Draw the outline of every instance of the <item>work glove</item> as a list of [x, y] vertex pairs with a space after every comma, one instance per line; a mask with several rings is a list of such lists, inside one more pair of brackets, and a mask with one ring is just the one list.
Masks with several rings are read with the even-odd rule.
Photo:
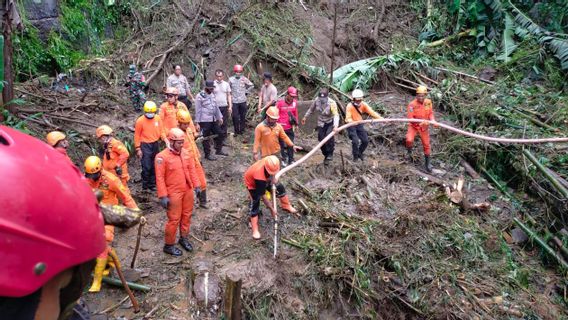
[[136, 149], [136, 154], [138, 158], [142, 158], [142, 154], [143, 156], [141, 149], [139, 148]]
[[199, 196], [199, 195], [201, 192], [201, 187], [194, 187], [194, 191], [195, 191], [197, 196]]
[[115, 169], [115, 171], [118, 177], [121, 177], [123, 173], [122, 168], [119, 166], [118, 165]]
[[160, 205], [165, 209], [167, 209], [169, 205], [170, 201], [171, 200], [167, 197], [161, 197], [160, 200]]

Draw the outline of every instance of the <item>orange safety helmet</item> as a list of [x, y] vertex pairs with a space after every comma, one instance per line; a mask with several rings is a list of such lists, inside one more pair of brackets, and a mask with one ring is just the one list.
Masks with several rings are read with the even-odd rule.
[[416, 94], [427, 94], [428, 92], [428, 90], [426, 86], [418, 86], [416, 90]]
[[87, 174], [91, 174], [98, 173], [102, 168], [102, 163], [100, 158], [96, 156], [90, 156], [85, 160], [84, 165], [84, 169]]
[[46, 139], [47, 143], [53, 147], [55, 147], [55, 145], [62, 140], [64, 140], [66, 137], [67, 136], [63, 133], [59, 131], [52, 131], [47, 134]]
[[173, 128], [169, 131], [168, 136], [168, 140], [173, 141], [177, 141], [184, 140], [185, 138], [185, 134], [181, 129], [177, 128]]
[[191, 120], [191, 116], [189, 112], [184, 110], [178, 110], [176, 116], [177, 121], [180, 123], [190, 123]]
[[113, 130], [107, 125], [100, 125], [96, 130], [96, 137], [99, 138], [104, 135], [108, 135], [112, 134]]
[[177, 88], [173, 87], [168, 87], [165, 92], [165, 94], [168, 94], [179, 95], [179, 90]]
[[265, 168], [267, 172], [271, 175], [275, 175], [280, 169], [280, 160], [275, 156], [269, 156], [265, 158]]
[[266, 112], [266, 115], [270, 118], [276, 120], [280, 119], [279, 118], [279, 109], [275, 107], [269, 107]]

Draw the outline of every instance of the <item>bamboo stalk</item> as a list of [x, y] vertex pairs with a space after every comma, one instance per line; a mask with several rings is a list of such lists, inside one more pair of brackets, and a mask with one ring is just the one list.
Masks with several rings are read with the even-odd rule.
[[[141, 291], [146, 292], [151, 290], [151, 287], [132, 282], [126, 281], [127, 286], [133, 290], [137, 290]], [[113, 286], [122, 287], [122, 283], [119, 279], [107, 277], [103, 277], [102, 280], [103, 282]]]
[[434, 47], [439, 46], [445, 43], [461, 37], [466, 36], [470, 33], [471, 29], [467, 29], [467, 30], [461, 32], [453, 35], [448, 36], [448, 37], [431, 42], [426, 44], [426, 47]]
[[544, 250], [550, 255], [554, 257], [557, 261], [560, 264], [566, 269], [568, 269], [568, 262], [566, 262], [562, 256], [555, 251], [542, 239], [533, 231], [519, 220], [517, 218], [513, 218], [513, 221], [531, 238]]
[[568, 190], [554, 177], [547, 171], [546, 167], [543, 166], [534, 156], [528, 149], [523, 149], [523, 154], [537, 167], [555, 188], [559, 193], [561, 193], [564, 198], [568, 198]]
[[560, 129], [556, 128], [544, 123], [543, 122], [528, 115], [527, 115], [520, 111], [516, 109], [513, 109], [514, 113], [515, 112], [522, 117], [532, 122], [536, 125], [543, 128], [553, 131], [558, 132], [559, 130]]

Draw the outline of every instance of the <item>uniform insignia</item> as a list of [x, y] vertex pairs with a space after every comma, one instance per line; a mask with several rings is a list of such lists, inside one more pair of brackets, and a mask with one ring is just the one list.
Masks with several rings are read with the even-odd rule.
[[161, 165], [163, 163], [163, 159], [161, 158], [156, 158], [156, 160], [157, 164]]

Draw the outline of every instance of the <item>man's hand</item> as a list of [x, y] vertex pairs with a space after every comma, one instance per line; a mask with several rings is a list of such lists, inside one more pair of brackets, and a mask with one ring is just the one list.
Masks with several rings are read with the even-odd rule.
[[197, 186], [199, 187], [194, 187], [194, 190], [198, 196], [201, 192], [201, 187]]
[[218, 125], [222, 125], [223, 124], [223, 120], [221, 119], [220, 119], [217, 121]]
[[259, 159], [258, 153], [254, 153], [253, 155], [253, 159], [256, 161], [260, 160]]
[[295, 152], [300, 151], [298, 150], [303, 150], [303, 148], [299, 146], [294, 145], [293, 148]]
[[115, 169], [115, 171], [118, 177], [121, 177], [123, 173], [122, 170], [123, 169], [119, 166], [118, 165]]
[[334, 127], [333, 130], [334, 134], [335, 133], [339, 132], [339, 128], [338, 127]]
[[137, 148], [136, 150], [136, 154], [138, 158], [142, 158], [142, 152], [140, 148]]
[[228, 110], [228, 114], [231, 115], [232, 115], [232, 106], [229, 106]]
[[305, 125], [306, 121], [306, 120], [305, 116], [303, 119], [302, 117], [301, 124], [304, 125]]
[[165, 209], [167, 209], [169, 205], [170, 201], [170, 200], [167, 196], [165, 197], [161, 197], [160, 200], [160, 205]]
[[429, 125], [429, 121], [426, 120], [426, 121], [421, 122], [420, 125], [422, 127], [427, 127]]

